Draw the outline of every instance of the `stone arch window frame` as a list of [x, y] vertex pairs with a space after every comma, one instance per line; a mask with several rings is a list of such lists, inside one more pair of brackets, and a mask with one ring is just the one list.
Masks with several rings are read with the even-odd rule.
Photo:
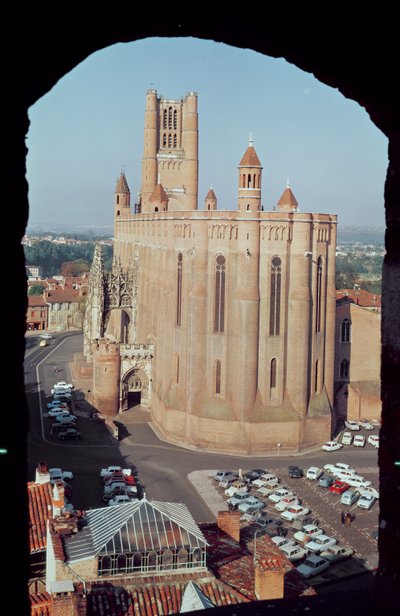
[[314, 380], [314, 393], [319, 393], [320, 389], [320, 360], [319, 358], [315, 360]]
[[277, 358], [273, 357], [270, 362], [269, 365], [269, 385], [271, 390], [276, 389], [277, 385], [277, 369], [278, 367], [277, 362]]
[[174, 109], [173, 114], [173, 129], [176, 130], [177, 130], [178, 126], [178, 114], [177, 109]]
[[323, 269], [323, 261], [322, 256], [319, 256], [317, 260], [316, 271], [316, 286], [315, 291], [316, 295], [315, 297], [316, 301], [315, 316], [315, 332], [319, 334], [322, 330], [322, 303], [323, 281], [323, 275], [322, 277]]
[[221, 360], [217, 359], [214, 363], [213, 377], [214, 387], [214, 394], [217, 395], [221, 395], [222, 381], [222, 367]]
[[348, 381], [350, 377], [350, 361], [345, 358], [340, 361], [339, 368], [339, 379]]
[[163, 129], [167, 129], [168, 127], [168, 113], [167, 109], [164, 109], [163, 112]]
[[179, 353], [175, 353], [175, 383], [178, 384], [179, 384], [180, 380], [180, 358]]
[[270, 289], [269, 314], [270, 318], [269, 325], [269, 336], [280, 336], [281, 330], [280, 321], [282, 285], [282, 260], [278, 255], [274, 255], [271, 259], [270, 264]]
[[350, 343], [351, 341], [351, 320], [346, 317], [341, 323], [340, 330], [340, 342], [343, 343]]
[[169, 107], [168, 108], [168, 129], [171, 130], [172, 130], [173, 126], [173, 110], [171, 106]]
[[182, 297], [183, 274], [183, 256], [181, 251], [179, 251], [177, 257], [177, 279], [176, 302], [176, 323], [175, 323], [177, 327], [181, 327], [182, 321], [182, 301], [183, 295]]
[[225, 308], [226, 286], [226, 259], [224, 255], [218, 254], [215, 259], [215, 277], [214, 300], [214, 333], [223, 334], [225, 330]]

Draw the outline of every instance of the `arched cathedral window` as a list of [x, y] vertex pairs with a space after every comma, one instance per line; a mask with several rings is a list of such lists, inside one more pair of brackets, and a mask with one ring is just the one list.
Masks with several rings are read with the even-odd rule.
[[215, 289], [215, 302], [214, 325], [214, 330], [216, 333], [220, 333], [224, 332], [225, 292], [225, 267], [226, 261], [224, 255], [218, 255], [216, 259]]
[[276, 388], [276, 379], [277, 365], [276, 358], [271, 359], [270, 368], [270, 388]]
[[281, 259], [277, 256], [273, 256], [271, 263], [271, 271], [270, 294], [270, 326], [269, 330], [270, 336], [280, 336], [280, 314], [281, 292]]
[[215, 363], [215, 393], [220, 395], [221, 391], [221, 363], [218, 359]]
[[319, 257], [317, 263], [317, 269], [316, 292], [316, 322], [315, 330], [317, 333], [321, 331], [321, 315], [322, 293], [322, 259], [323, 258]]
[[182, 306], [182, 258], [183, 260], [182, 253], [178, 254], [177, 271], [177, 301], [176, 324], [177, 326], [181, 326]]
[[347, 342], [347, 343], [351, 341], [351, 323], [349, 319], [345, 319], [342, 321], [341, 328], [341, 342]]

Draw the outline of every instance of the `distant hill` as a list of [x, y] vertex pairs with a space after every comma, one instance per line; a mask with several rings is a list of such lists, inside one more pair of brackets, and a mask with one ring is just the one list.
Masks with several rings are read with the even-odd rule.
[[26, 232], [27, 235], [32, 235], [53, 234], [54, 236], [67, 235], [77, 235], [89, 238], [90, 239], [94, 237], [112, 237], [114, 230], [112, 225], [89, 225], [91, 226], [86, 225], [40, 224], [28, 224]]
[[384, 245], [384, 237], [385, 229], [378, 227], [350, 226], [344, 226], [342, 227], [338, 226], [338, 244], [352, 243], [380, 245]]

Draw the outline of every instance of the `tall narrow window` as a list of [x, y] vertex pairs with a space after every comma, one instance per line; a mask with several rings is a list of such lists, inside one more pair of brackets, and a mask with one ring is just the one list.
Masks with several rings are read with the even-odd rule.
[[176, 321], [176, 325], [181, 327], [182, 304], [182, 253], [178, 253], [177, 274], [177, 304]]
[[317, 333], [321, 331], [321, 314], [322, 292], [322, 259], [323, 258], [319, 257], [317, 263], [317, 270], [316, 293], [316, 331]]
[[166, 147], [167, 145], [167, 138], [166, 133], [163, 133], [163, 147]]
[[247, 188], [251, 188], [251, 174], [248, 174], [247, 183]]
[[215, 393], [220, 395], [221, 391], [221, 363], [218, 359], [215, 364]]
[[316, 360], [315, 367], [315, 392], [316, 394], [319, 390], [319, 360]]
[[172, 111], [172, 107], [169, 107], [168, 112], [168, 128], [171, 129], [172, 129], [173, 125], [173, 118]]
[[177, 146], [177, 136], [178, 135], [174, 134], [173, 141], [173, 147], [176, 148]]
[[218, 255], [216, 259], [215, 295], [215, 303], [214, 326], [214, 332], [220, 333], [224, 331], [224, 320], [225, 298], [225, 265], [226, 261], [224, 256]]
[[270, 336], [280, 336], [280, 312], [281, 290], [281, 259], [277, 256], [273, 256], [271, 263], [271, 273], [270, 296]]
[[348, 379], [349, 377], [349, 367], [350, 365], [348, 360], [345, 359], [341, 361], [340, 366], [340, 375], [339, 375], [341, 379]]
[[270, 369], [270, 388], [275, 388], [276, 386], [276, 358], [274, 358], [271, 360]]
[[168, 146], [169, 148], [172, 147], [172, 136], [170, 133], [168, 136]]
[[166, 129], [167, 127], [167, 111], [168, 110], [164, 109], [163, 114], [163, 128]]
[[176, 366], [175, 364], [176, 373], [175, 375], [176, 379], [176, 383], [179, 383], [180, 374], [179, 373], [180, 368], [179, 359], [179, 355], [180, 354], [176, 353], [175, 358]]
[[351, 336], [351, 323], [349, 319], [346, 319], [342, 321], [341, 328], [341, 342], [350, 342]]
[[173, 127], [175, 131], [177, 128], [177, 111], [175, 108], [173, 115]]

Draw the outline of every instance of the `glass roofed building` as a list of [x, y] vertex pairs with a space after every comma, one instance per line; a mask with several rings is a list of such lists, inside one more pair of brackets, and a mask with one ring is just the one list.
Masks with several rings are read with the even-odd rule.
[[128, 576], [180, 572], [205, 569], [207, 541], [186, 506], [180, 503], [166, 503], [144, 500], [88, 511], [86, 515], [86, 525], [79, 529], [74, 524], [74, 518], [64, 520], [59, 518], [49, 523], [47, 546], [46, 577], [46, 587], [49, 592], [61, 582], [69, 580], [74, 583], [79, 579], [90, 580], [103, 579], [119, 575]]

